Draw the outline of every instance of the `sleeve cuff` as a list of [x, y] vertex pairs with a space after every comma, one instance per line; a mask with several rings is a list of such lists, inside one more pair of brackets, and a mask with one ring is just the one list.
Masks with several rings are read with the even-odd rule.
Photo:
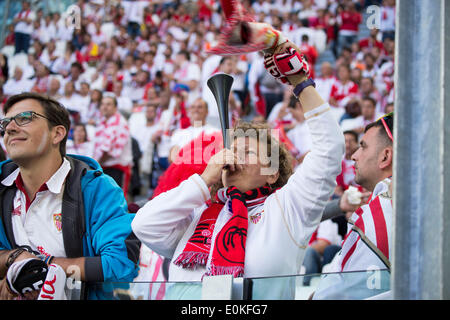
[[101, 257], [100, 256], [97, 256], [93, 257], [85, 257], [85, 281], [88, 282], [103, 282], [104, 280]]
[[190, 177], [199, 188], [203, 196], [204, 202], [208, 201], [211, 197], [210, 192], [206, 184], [201, 176], [197, 174], [195, 174]]
[[326, 103], [309, 111], [304, 114], [305, 119], [307, 120], [318, 116], [330, 110], [331, 110], [329, 103]]

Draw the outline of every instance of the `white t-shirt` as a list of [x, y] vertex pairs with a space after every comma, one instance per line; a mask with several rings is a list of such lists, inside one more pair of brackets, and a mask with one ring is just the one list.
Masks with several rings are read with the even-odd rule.
[[[15, 25], [14, 32], [18, 32], [31, 35], [33, 31], [33, 24], [31, 23], [27, 23], [23, 21], [20, 21]], [[36, 18], [36, 13], [30, 10], [26, 10], [28, 11], [20, 11], [20, 12], [16, 14], [15, 18], [27, 18], [32, 20], [33, 22]]]

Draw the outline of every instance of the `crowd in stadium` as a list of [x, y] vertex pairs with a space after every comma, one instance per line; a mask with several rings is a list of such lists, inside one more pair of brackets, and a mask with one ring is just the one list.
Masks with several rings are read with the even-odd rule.
[[[269, 76], [264, 68], [263, 55], [259, 52], [223, 57], [207, 53], [218, 43], [224, 23], [220, 2], [211, 0], [135, 0], [80, 0], [75, 3], [80, 10], [81, 18], [55, 12], [45, 13], [42, 8], [31, 7], [30, 2], [23, 0], [23, 7], [9, 26], [0, 58], [0, 118], [4, 118], [3, 105], [10, 96], [28, 91], [49, 95], [67, 108], [71, 116], [71, 127], [66, 153], [93, 157], [122, 188], [127, 198], [130, 212], [134, 212], [151, 197], [158, 186], [158, 179], [175, 160], [182, 148], [202, 133], [212, 134], [221, 130], [216, 102], [205, 82], [218, 71], [234, 77], [229, 103], [232, 125], [241, 120], [267, 123], [271, 128], [280, 132], [280, 137], [295, 159], [294, 168], [300, 167], [312, 144], [301, 105], [292, 99], [292, 89]], [[355, 183], [352, 155], [358, 147], [366, 126], [394, 109], [395, 0], [243, 0], [242, 4], [248, 12], [254, 15], [256, 21], [269, 23], [299, 47], [310, 65], [311, 75], [322, 98], [331, 105], [333, 114], [344, 132], [346, 148], [334, 197], [339, 197], [351, 186], [366, 191]], [[305, 267], [309, 273], [321, 273], [323, 265], [332, 260], [346, 233], [346, 219], [324, 221], [312, 236], [310, 245], [315, 251], [305, 258]], [[165, 280], [164, 260], [146, 248], [141, 248], [141, 279]], [[366, 27], [367, 9], [372, 4], [380, 7], [380, 23], [377, 28]], [[317, 254], [324, 260], [318, 266], [313, 263]], [[2, 141], [3, 159], [9, 158]]]

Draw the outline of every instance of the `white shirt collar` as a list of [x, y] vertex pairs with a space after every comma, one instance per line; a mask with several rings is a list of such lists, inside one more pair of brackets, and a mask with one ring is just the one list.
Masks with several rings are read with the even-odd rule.
[[[68, 174], [71, 169], [69, 161], [64, 157], [62, 165], [59, 168], [46, 183], [49, 191], [53, 193], [57, 194], [61, 193], [66, 178]], [[18, 176], [20, 172], [20, 168], [18, 168], [0, 182], [6, 186], [10, 186], [14, 183]]]

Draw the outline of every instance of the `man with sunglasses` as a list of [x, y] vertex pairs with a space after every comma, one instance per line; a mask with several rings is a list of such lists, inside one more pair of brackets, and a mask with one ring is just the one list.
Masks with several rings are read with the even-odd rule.
[[[0, 278], [4, 278], [12, 263], [29, 258], [39, 258], [48, 264], [53, 263], [61, 266], [68, 276], [75, 271], [79, 276], [79, 280], [89, 282], [116, 281], [130, 281], [138, 274], [136, 265], [139, 252], [139, 243], [130, 229], [133, 215], [127, 213], [127, 205], [121, 188], [108, 176], [104, 174], [99, 164], [91, 158], [65, 154], [65, 147], [70, 125], [68, 110], [54, 99], [33, 93], [23, 93], [9, 98], [4, 107], [5, 117], [0, 120], [0, 128], [4, 136], [4, 142], [10, 160], [0, 163]], [[14, 298], [3, 279], [0, 283], [0, 299], [9, 299]], [[88, 298], [99, 298], [98, 293], [88, 288]]]
[[[363, 272], [338, 275], [328, 274], [323, 277], [318, 289], [314, 295], [314, 299], [363, 299], [382, 293], [382, 288], [376, 285], [368, 286], [369, 280], [366, 272], [372, 270], [390, 270], [390, 258], [392, 254], [392, 189], [391, 182], [393, 166], [393, 113], [391, 113], [366, 126], [364, 135], [360, 141], [360, 146], [352, 156], [355, 163], [356, 176], [354, 181], [373, 193], [367, 204], [357, 209], [349, 219], [348, 232], [342, 244], [342, 249], [337, 255], [327, 272]], [[379, 283], [389, 283], [387, 272], [380, 273]]]

